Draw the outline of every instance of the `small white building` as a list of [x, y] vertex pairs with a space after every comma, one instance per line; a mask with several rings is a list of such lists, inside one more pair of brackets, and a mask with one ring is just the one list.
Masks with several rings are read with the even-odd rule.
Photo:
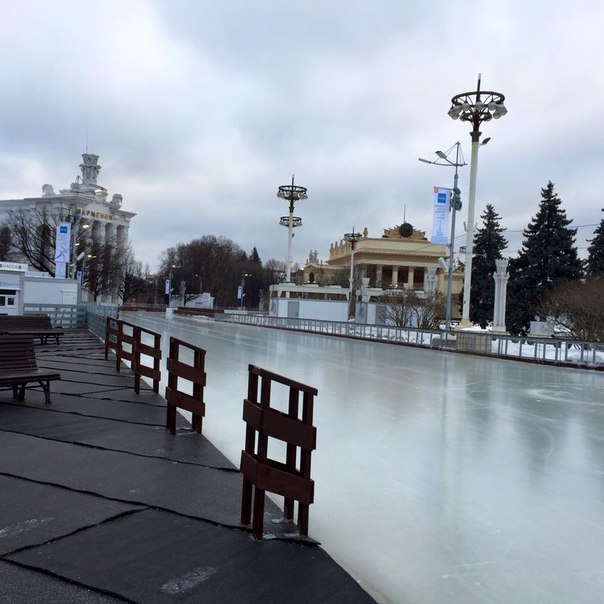
[[0, 262], [0, 314], [17, 315], [23, 314], [24, 279], [28, 269], [27, 264], [10, 262]]
[[[347, 321], [349, 317], [349, 302], [350, 290], [339, 285], [320, 286], [315, 284], [296, 285], [292, 283], [282, 283], [270, 286], [270, 293], [269, 316], [334, 321]], [[380, 303], [376, 301], [385, 292], [380, 288], [369, 288], [367, 281], [362, 287], [356, 291], [358, 295], [355, 315], [358, 322], [374, 324], [380, 323], [379, 314]]]
[[79, 283], [73, 279], [54, 279], [49, 274], [28, 270], [28, 265], [23, 263], [7, 262], [0, 262], [0, 314], [17, 315], [24, 315], [24, 306], [29, 304], [36, 305], [76, 305], [78, 301], [78, 293]]

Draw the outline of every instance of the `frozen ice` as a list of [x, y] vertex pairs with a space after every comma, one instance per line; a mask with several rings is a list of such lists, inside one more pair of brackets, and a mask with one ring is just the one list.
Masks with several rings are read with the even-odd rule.
[[517, 602], [599, 602], [604, 590], [604, 373], [588, 370], [563, 368], [217, 322], [162, 317], [140, 313], [126, 319], [163, 334], [164, 350], [170, 334], [206, 349], [207, 389], [204, 434], [237, 466], [244, 441], [242, 402], [247, 390], [247, 367], [251, 363], [319, 388], [314, 417], [319, 442], [312, 459], [312, 476], [315, 481], [315, 502], [310, 508], [310, 534], [380, 602], [426, 603]]

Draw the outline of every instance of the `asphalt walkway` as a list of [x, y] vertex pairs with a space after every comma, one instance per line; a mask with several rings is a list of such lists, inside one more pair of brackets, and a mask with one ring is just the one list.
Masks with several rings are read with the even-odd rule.
[[24, 403], [12, 400], [12, 390], [0, 391], [0, 601], [13, 603], [60, 602], [116, 602], [307, 603], [361, 603], [374, 601], [315, 541], [296, 538], [296, 526], [282, 521], [280, 510], [267, 499], [264, 540], [258, 543], [239, 522], [242, 478], [237, 469], [204, 437], [192, 432], [188, 423], [181, 417], [175, 437], [165, 430], [165, 400], [147, 387], [137, 396], [133, 389], [133, 375], [127, 368], [116, 374], [114, 357], [105, 362], [102, 343], [88, 331], [67, 332], [61, 343], [35, 347], [38, 367], [61, 371], [62, 381], [51, 383], [52, 405], [46, 406], [41, 391], [28, 389]]

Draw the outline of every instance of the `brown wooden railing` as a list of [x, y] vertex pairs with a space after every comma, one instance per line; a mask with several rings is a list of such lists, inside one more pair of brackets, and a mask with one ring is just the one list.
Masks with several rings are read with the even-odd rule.
[[[205, 415], [204, 388], [206, 384], [205, 361], [206, 351], [190, 344], [172, 337], [170, 341], [169, 356], [167, 360], [168, 380], [168, 385], [165, 392], [165, 396], [168, 405], [167, 409], [166, 426], [174, 435], [176, 430], [176, 411], [178, 407], [192, 412], [192, 427], [197, 433], [202, 433], [202, 422]], [[193, 364], [189, 365], [180, 359], [181, 348], [191, 351], [193, 355]], [[179, 379], [188, 381], [192, 383], [192, 394], [186, 393], [179, 389]]]
[[[138, 326], [134, 328], [134, 355], [132, 367], [135, 374], [134, 385], [135, 394], [140, 394], [140, 381], [141, 377], [146, 377], [151, 379], [153, 384], [153, 391], [159, 394], [159, 385], [161, 378], [160, 362], [162, 357], [161, 350], [161, 335], [157, 333]], [[153, 345], [144, 344], [142, 340], [144, 335], [150, 336], [153, 341]], [[144, 364], [142, 360], [143, 355], [150, 357], [152, 361], [152, 366]]]
[[[293, 519], [294, 503], [298, 501], [298, 527], [300, 536], [308, 536], [309, 506], [314, 501], [314, 481], [310, 478], [311, 468], [311, 453], [316, 447], [316, 429], [313, 425], [313, 401], [318, 392], [316, 388], [297, 382], [255, 366], [249, 365], [248, 394], [243, 406], [243, 418], [247, 425], [245, 447], [241, 456], [241, 471], [244, 477], [243, 482], [241, 522], [245, 525], [249, 525], [252, 515], [252, 497], [253, 501], [253, 516], [252, 531], [255, 539], [262, 539], [265, 496], [266, 490], [284, 496], [284, 514], [286, 519]], [[287, 412], [280, 411], [271, 406], [271, 386], [274, 382], [288, 387]], [[268, 438], [274, 438], [286, 442], [286, 457], [284, 462], [268, 458]]]

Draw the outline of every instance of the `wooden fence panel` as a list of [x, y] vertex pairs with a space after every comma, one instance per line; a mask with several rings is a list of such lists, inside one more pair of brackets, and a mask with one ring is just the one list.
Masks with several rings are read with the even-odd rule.
[[[135, 375], [134, 382], [134, 389], [136, 394], [140, 394], [140, 383], [141, 377], [147, 377], [151, 379], [153, 384], [153, 391], [159, 394], [159, 384], [161, 380], [161, 375], [160, 364], [162, 356], [161, 351], [161, 335], [157, 333], [138, 326], [134, 328], [134, 342], [132, 367]], [[151, 357], [153, 365], [151, 366], [142, 363], [142, 355]], [[153, 340], [153, 345], [144, 344], [142, 340], [145, 335], [150, 336]]]
[[[252, 521], [252, 529], [255, 539], [262, 539], [263, 531], [265, 492], [269, 491], [284, 496], [284, 514], [286, 519], [293, 520], [295, 502], [298, 501], [298, 528], [301, 536], [308, 536], [309, 506], [314, 500], [314, 482], [311, 478], [311, 453], [316, 447], [316, 428], [312, 425], [314, 397], [318, 394], [317, 389], [250, 364], [248, 371], [248, 394], [243, 407], [243, 418], [246, 423], [246, 433], [245, 448], [242, 452], [240, 468], [243, 476], [241, 523], [247, 525]], [[274, 382], [288, 387], [287, 412], [283, 412], [271, 407], [271, 386]], [[277, 439], [286, 443], [286, 455], [284, 463], [268, 457], [269, 438]]]
[[[202, 422], [205, 415], [204, 388], [206, 384], [205, 361], [206, 351], [176, 338], [170, 338], [169, 356], [167, 360], [168, 380], [168, 385], [165, 392], [165, 397], [168, 405], [167, 410], [166, 426], [173, 435], [176, 430], [176, 413], [178, 407], [192, 412], [192, 428], [198, 433], [202, 433]], [[189, 365], [181, 360], [181, 348], [191, 351], [193, 356], [193, 364]], [[179, 389], [179, 379], [188, 381], [192, 383], [192, 394], [186, 393]]]

